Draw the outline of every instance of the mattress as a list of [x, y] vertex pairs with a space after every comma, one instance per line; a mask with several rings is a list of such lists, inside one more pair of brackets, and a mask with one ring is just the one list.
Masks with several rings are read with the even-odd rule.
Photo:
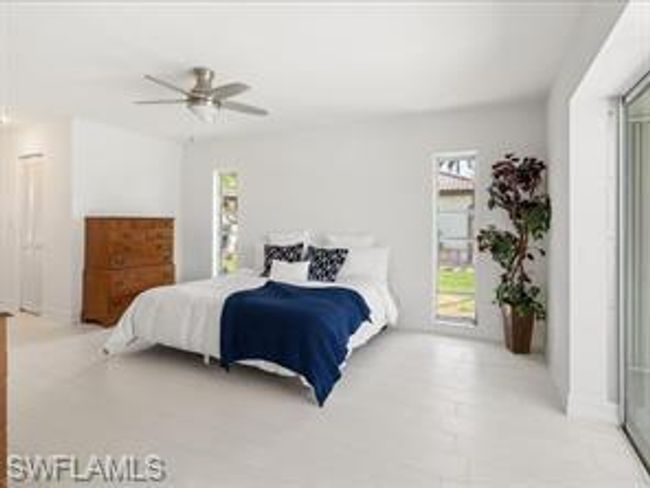
[[[114, 329], [104, 347], [105, 353], [116, 354], [149, 345], [159, 344], [200, 354], [207, 358], [219, 358], [220, 332], [220, 320], [223, 304], [232, 293], [262, 286], [267, 280], [248, 270], [207, 280], [195, 281], [150, 289], [139, 295], [126, 311]], [[363, 278], [349, 278], [344, 281], [335, 283], [307, 282], [299, 283], [300, 287], [339, 286], [349, 288], [357, 292], [363, 297], [371, 311], [370, 320], [363, 323], [350, 338], [348, 345], [349, 352], [364, 344], [389, 324], [394, 324], [397, 319], [397, 308], [386, 284], [374, 282]], [[276, 364], [257, 360], [247, 360], [242, 363], [284, 376], [295, 376], [295, 374]]]

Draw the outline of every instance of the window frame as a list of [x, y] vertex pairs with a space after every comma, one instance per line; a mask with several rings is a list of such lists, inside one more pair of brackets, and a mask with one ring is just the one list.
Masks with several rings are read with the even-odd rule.
[[[478, 152], [474, 150], [467, 151], [438, 153], [433, 156], [433, 189], [432, 194], [433, 206], [433, 230], [432, 234], [433, 242], [432, 250], [433, 254], [432, 264], [433, 272], [433, 298], [432, 303], [433, 309], [432, 318], [435, 324], [445, 326], [450, 326], [456, 329], [460, 328], [475, 329], [478, 324], [478, 305], [477, 268], [474, 259], [476, 255], [475, 243], [476, 227], [476, 204], [477, 200], [476, 189], [476, 184], [478, 173]], [[473, 295], [474, 305], [474, 312], [473, 317], [457, 317], [440, 314], [438, 301], [439, 293], [440, 253], [440, 242], [444, 241], [463, 242], [472, 246], [472, 267], [474, 271], [474, 278], [475, 282]], [[473, 179], [474, 183], [472, 211], [441, 211], [439, 203], [440, 196], [439, 181], [441, 162], [451, 160], [472, 160], [474, 164], [474, 172]], [[439, 232], [440, 214], [457, 214], [467, 215], [470, 223], [470, 227], [466, 238], [457, 238], [441, 239]]]
[[[211, 202], [212, 210], [211, 214], [212, 218], [212, 278], [222, 275], [228, 272], [223, 269], [222, 254], [222, 247], [221, 245], [223, 233], [222, 224], [222, 206], [224, 198], [222, 184], [222, 175], [236, 175], [237, 181], [237, 189], [236, 194], [238, 205], [241, 199], [241, 178], [239, 173], [236, 169], [230, 168], [221, 169], [215, 168], [212, 174], [212, 200]], [[241, 264], [241, 260], [239, 256], [239, 252], [236, 252], [239, 261], [238, 268]], [[239, 220], [239, 207], [237, 210], [237, 220]], [[238, 230], [235, 235], [239, 234]]]

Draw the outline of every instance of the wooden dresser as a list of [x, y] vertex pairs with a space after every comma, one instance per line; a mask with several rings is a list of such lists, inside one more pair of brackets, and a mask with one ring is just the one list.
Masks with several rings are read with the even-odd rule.
[[83, 296], [82, 321], [99, 323], [104, 326], [114, 325], [128, 306], [139, 293], [150, 288], [174, 283], [175, 270], [173, 261], [174, 221], [170, 218], [87, 217], [85, 223], [85, 260]]

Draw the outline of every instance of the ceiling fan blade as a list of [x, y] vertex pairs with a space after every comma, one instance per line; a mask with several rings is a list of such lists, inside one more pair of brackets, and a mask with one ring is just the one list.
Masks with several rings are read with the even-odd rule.
[[136, 101], [133, 103], [142, 105], [155, 104], [173, 104], [186, 103], [188, 99], [175, 99], [173, 100], [156, 100], [140, 101]]
[[154, 77], [150, 75], [144, 75], [144, 78], [166, 88], [181, 93], [190, 97], [190, 93], [185, 90], [170, 83], [164, 80]]
[[215, 88], [210, 91], [210, 97], [215, 100], [221, 100], [235, 96], [246, 91], [250, 89], [248, 85], [241, 83], [236, 82], [236, 83], [225, 84]]
[[248, 114], [255, 115], [263, 116], [268, 115], [268, 111], [260, 108], [238, 102], [228, 101], [219, 102], [219, 106], [222, 108], [239, 112]]

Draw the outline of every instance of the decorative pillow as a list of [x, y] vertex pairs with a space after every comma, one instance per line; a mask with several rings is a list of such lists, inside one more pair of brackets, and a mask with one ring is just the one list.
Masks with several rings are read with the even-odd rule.
[[255, 268], [264, 270], [265, 257], [264, 252], [264, 247], [266, 244], [278, 246], [287, 246], [294, 245], [299, 243], [303, 243], [303, 255], [302, 259], [304, 259], [307, 248], [310, 243], [310, 232], [306, 230], [296, 230], [294, 231], [283, 231], [269, 232], [256, 244], [255, 251]]
[[294, 262], [301, 261], [304, 247], [303, 243], [293, 244], [295, 245], [283, 246], [272, 245], [268, 244], [264, 246], [264, 268], [262, 276], [268, 277], [271, 270], [272, 261], [276, 260], [288, 262]]
[[310, 263], [309, 270], [309, 280], [332, 282], [336, 281], [337, 276], [346, 259], [348, 253], [348, 249], [338, 248], [317, 248], [309, 245], [307, 255], [307, 259]]
[[306, 247], [309, 243], [310, 239], [310, 235], [309, 231], [303, 230], [296, 230], [298, 231], [278, 232], [269, 232], [266, 236], [266, 243], [273, 245], [285, 246], [301, 243]]
[[344, 280], [348, 278], [365, 278], [380, 283], [384, 284], [388, 282], [389, 247], [372, 247], [370, 248], [355, 248], [350, 250], [345, 262], [338, 275], [338, 280]]
[[365, 248], [373, 246], [375, 242], [374, 236], [367, 234], [326, 234], [325, 239], [326, 244], [330, 247], [347, 248], [349, 249], [354, 248]]
[[271, 265], [270, 278], [274, 280], [288, 282], [302, 282], [307, 281], [308, 277], [309, 265], [309, 261], [288, 262], [277, 260], [273, 260]]

